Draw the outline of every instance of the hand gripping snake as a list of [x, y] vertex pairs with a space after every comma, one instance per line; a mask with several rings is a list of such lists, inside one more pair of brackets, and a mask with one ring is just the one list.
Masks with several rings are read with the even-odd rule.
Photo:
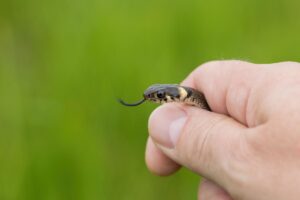
[[210, 111], [211, 110], [205, 98], [204, 94], [192, 88], [175, 84], [154, 84], [144, 91], [143, 98], [143, 99], [135, 103], [130, 104], [125, 102], [121, 99], [118, 99], [120, 103], [126, 106], [137, 106], [141, 104], [147, 100], [157, 103], [161, 104], [171, 102], [176, 102], [183, 103], [189, 105], [195, 106], [200, 108], [205, 109]]

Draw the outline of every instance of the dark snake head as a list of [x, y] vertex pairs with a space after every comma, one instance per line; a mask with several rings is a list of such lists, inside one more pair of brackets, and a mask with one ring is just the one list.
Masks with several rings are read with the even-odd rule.
[[119, 101], [122, 105], [129, 106], [137, 106], [141, 104], [147, 100], [157, 103], [161, 103], [174, 102], [184, 103], [192, 106], [196, 106], [210, 111], [211, 110], [205, 98], [204, 94], [192, 88], [175, 84], [155, 84], [146, 89], [143, 95], [143, 99], [137, 102], [133, 103], [128, 103], [124, 102], [121, 98]]
[[127, 103], [120, 99], [119, 100], [120, 103], [126, 106], [136, 106], [141, 104], [147, 100], [157, 103], [165, 103], [169, 102], [180, 101], [180, 99], [184, 99], [191, 94], [190, 93], [185, 87], [180, 86], [176, 84], [155, 84], [150, 86], [150, 87], [146, 89], [143, 95], [143, 99], [135, 103]]
[[180, 93], [179, 88], [178, 90], [179, 85], [173, 84], [156, 84], [149, 87], [149, 88], [145, 90], [143, 97], [146, 99], [153, 102], [160, 103], [170, 102], [180, 98]]

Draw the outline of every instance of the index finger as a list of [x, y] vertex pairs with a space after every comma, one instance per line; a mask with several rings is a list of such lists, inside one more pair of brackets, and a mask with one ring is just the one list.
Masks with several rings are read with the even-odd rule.
[[251, 90], [256, 82], [261, 78], [259, 65], [246, 62], [233, 60], [235, 61], [216, 61], [205, 63], [193, 71], [182, 83], [182, 85], [191, 87], [203, 92], [212, 111], [229, 116], [242, 123], [247, 126], [252, 123], [248, 121], [247, 110], [249, 106], [253, 106], [250, 97]]

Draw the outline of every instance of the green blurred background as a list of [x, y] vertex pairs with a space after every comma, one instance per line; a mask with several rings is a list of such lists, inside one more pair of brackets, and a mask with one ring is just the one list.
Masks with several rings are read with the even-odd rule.
[[199, 64], [213, 59], [241, 59], [261, 63], [275, 62], [285, 60], [300, 61], [300, 0], [228, 0], [224, 1], [178, 0], [152, 0], [148, 1], [128, 0], [28, 0], [0, 0], [0, 200], [24, 200], [101, 199], [196, 199], [199, 177], [186, 170], [182, 170], [174, 176], [166, 178], [157, 177], [148, 172], [144, 162], [144, 152], [147, 135], [147, 118], [156, 105], [147, 104], [134, 108], [123, 107], [116, 102], [115, 97], [122, 97], [130, 102], [139, 99], [144, 89], [154, 83], [178, 83]]

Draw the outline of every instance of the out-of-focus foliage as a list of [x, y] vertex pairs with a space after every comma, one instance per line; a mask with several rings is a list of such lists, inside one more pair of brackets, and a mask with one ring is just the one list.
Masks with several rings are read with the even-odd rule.
[[240, 59], [262, 63], [275, 62], [285, 60], [300, 61], [300, 0], [253, 0], [249, 1], [231, 0], [212, 0], [208, 1], [194, 0], [152, 0], [148, 1], [128, 0], [27, 0], [1, 0], [0, 5], [0, 200], [36, 200], [45, 199], [49, 200], [82, 199], [196, 199], [199, 177], [185, 170], [172, 177], [164, 178], [157, 177], [149, 173], [144, 163], [144, 151], [147, 134], [147, 119], [154, 105], [147, 104], [134, 108], [123, 107], [115, 101], [116, 97], [123, 97], [129, 101], [138, 99], [145, 88], [154, 83], [178, 83], [199, 64], [214, 59]]

